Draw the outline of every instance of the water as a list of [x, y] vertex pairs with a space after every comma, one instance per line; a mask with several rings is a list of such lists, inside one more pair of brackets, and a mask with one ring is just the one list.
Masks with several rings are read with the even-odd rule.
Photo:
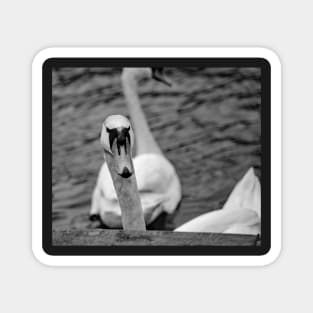
[[[179, 68], [166, 68], [166, 74], [174, 82], [174, 86], [170, 88], [157, 82], [151, 81], [142, 82], [139, 89], [140, 99], [152, 132], [166, 156], [175, 166], [182, 184], [183, 196], [180, 206], [173, 215], [162, 214], [149, 228], [154, 229], [173, 229], [202, 213], [221, 208], [227, 197], [236, 183], [252, 165], [259, 176], [261, 151], [260, 144], [260, 111], [261, 99], [260, 70], [256, 68]], [[120, 79], [121, 68], [64, 68], [53, 72], [53, 229], [69, 229], [104, 227], [97, 222], [90, 222], [88, 218], [92, 191], [95, 185], [99, 169], [103, 161], [103, 155], [99, 140], [102, 123], [106, 116], [112, 114], [128, 114], [121, 88]]]

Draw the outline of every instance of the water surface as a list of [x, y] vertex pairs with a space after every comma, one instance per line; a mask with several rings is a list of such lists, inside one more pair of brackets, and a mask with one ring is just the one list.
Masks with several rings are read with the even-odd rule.
[[[260, 168], [260, 113], [261, 99], [260, 70], [256, 68], [166, 68], [166, 74], [174, 82], [174, 86], [170, 88], [157, 82], [151, 81], [143, 81], [139, 86], [140, 99], [152, 132], [166, 156], [174, 165], [182, 183], [183, 197], [180, 205], [173, 215], [162, 214], [149, 228], [171, 230], [200, 214], [221, 208], [227, 197], [236, 183], [252, 165], [259, 176]], [[92, 191], [95, 185], [99, 169], [104, 161], [99, 139], [102, 123], [108, 114], [128, 114], [121, 88], [120, 77], [121, 68], [62, 68], [53, 72], [53, 209], [53, 229], [85, 228], [104, 227], [96, 223], [91, 223], [88, 218]]]

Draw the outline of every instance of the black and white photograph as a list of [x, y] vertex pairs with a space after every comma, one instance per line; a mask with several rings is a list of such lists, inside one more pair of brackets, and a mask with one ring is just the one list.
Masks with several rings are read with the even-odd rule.
[[[312, 124], [313, 108], [311, 99], [313, 58], [312, 31], [312, 3], [308, 1], [142, 1], [30, 1], [1, 1], [2, 60], [1, 73], [1, 220], [1, 312], [87, 313], [104, 310], [110, 312], [241, 313], [288, 312], [294, 308], [313, 313], [309, 278], [313, 273], [313, 256], [310, 245], [313, 214], [311, 192], [313, 166]], [[293, 286], [302, 286], [298, 293]]]
[[58, 66], [52, 67], [52, 211], [52, 238], [54, 246], [118, 246], [245, 247], [256, 247], [261, 245], [261, 162], [262, 156], [261, 133], [261, 68], [256, 66], [210, 66], [203, 67], [148, 67], [72, 67]]

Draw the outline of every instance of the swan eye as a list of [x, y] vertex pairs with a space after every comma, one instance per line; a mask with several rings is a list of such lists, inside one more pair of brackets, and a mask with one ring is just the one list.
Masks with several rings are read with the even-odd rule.
[[113, 129], [110, 129], [107, 127], [106, 126], [106, 130], [109, 134], [112, 130]]

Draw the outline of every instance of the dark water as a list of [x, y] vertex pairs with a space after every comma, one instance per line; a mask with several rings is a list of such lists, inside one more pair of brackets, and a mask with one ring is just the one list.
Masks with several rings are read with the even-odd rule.
[[[207, 68], [203, 69], [189, 68], [184, 69], [168, 68], [166, 74], [174, 83], [172, 89], [155, 81], [146, 81], [141, 84], [139, 90], [141, 102], [153, 134], [167, 157], [175, 166], [182, 183], [183, 198], [179, 207], [173, 215], [163, 214], [151, 225], [149, 229], [172, 229], [201, 214], [221, 207], [235, 184], [240, 179], [250, 166], [254, 166], [259, 174], [261, 152], [260, 147], [260, 70], [255, 68]], [[108, 114], [128, 114], [121, 88], [120, 79], [121, 69], [97, 68], [64, 68], [53, 72], [53, 229], [98, 227], [98, 224], [92, 224], [88, 219], [91, 194], [96, 181], [99, 169], [103, 161], [99, 138], [102, 122]]]

